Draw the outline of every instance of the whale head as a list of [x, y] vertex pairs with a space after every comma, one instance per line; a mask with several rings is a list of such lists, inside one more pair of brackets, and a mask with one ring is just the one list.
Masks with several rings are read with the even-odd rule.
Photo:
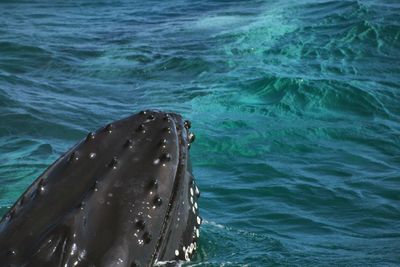
[[96, 131], [89, 133], [86, 137], [57, 160], [41, 175], [32, 184], [3, 218], [0, 223], [0, 266], [151, 266], [158, 261], [189, 260], [196, 250], [201, 221], [198, 210], [199, 191], [193, 176], [189, 156], [189, 148], [195, 137], [190, 131], [190, 121], [184, 121], [179, 114], [148, 110], [109, 124]]

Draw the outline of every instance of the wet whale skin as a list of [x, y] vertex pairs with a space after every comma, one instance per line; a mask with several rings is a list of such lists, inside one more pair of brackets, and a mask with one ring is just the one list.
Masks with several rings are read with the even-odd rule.
[[147, 110], [107, 125], [99, 130], [89, 133], [86, 138], [70, 149], [37, 178], [3, 218], [0, 223], [0, 266], [151, 266], [158, 262], [181, 260], [190, 260], [196, 251], [201, 221], [198, 209], [199, 190], [193, 177], [189, 156], [189, 148], [195, 137], [190, 131], [190, 123], [177, 114]]

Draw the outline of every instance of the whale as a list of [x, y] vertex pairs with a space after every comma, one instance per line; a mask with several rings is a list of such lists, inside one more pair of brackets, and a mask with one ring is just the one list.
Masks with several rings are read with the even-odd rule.
[[199, 214], [198, 202], [200, 193], [192, 172], [189, 151], [196, 136], [190, 131], [191, 123], [180, 115], [156, 110], [146, 110], [106, 125], [90, 133], [49, 166], [28, 188], [2, 218], [0, 222], [0, 266], [5, 267], [51, 267], [59, 266], [64, 267], [77, 266], [84, 267], [121, 266], [131, 267], [152, 266], [162, 263], [177, 263], [191, 260], [198, 249], [199, 233], [202, 220]]

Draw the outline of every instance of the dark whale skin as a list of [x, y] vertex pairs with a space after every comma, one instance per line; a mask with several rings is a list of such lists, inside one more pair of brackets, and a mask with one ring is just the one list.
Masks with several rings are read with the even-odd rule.
[[23, 267], [116, 266], [152, 266], [158, 262], [182, 260], [190, 260], [196, 250], [201, 220], [199, 216], [197, 203], [199, 194], [192, 172], [189, 156], [190, 143], [194, 140], [194, 136], [190, 131], [190, 122], [184, 121], [180, 115], [148, 110], [110, 124], [92, 133], [68, 151], [39, 176], [0, 221], [0, 267]]

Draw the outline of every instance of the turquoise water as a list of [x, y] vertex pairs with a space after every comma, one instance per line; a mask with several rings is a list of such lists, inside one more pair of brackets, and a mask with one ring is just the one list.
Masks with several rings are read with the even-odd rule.
[[202, 194], [200, 205], [203, 222], [199, 252], [190, 266], [400, 266], [400, 2], [394, 0], [356, 1], [229, 1], [34, 1], [0, 1], [0, 215], [4, 214], [23, 191], [46, 167], [91, 130], [140, 110], [152, 108], [178, 112], [190, 119], [197, 137], [191, 152], [195, 175]]

